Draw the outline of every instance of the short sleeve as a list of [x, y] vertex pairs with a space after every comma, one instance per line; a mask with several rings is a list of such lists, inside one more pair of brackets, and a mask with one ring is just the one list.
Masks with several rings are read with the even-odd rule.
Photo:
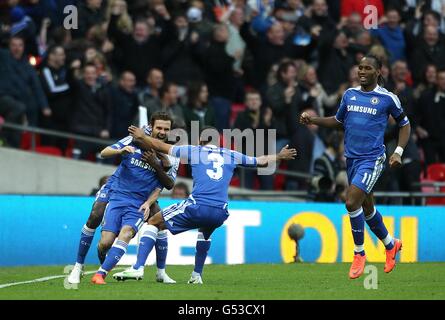
[[198, 147], [190, 145], [184, 145], [180, 146], [173, 146], [170, 150], [170, 155], [176, 158], [190, 162], [192, 158], [192, 155], [196, 153], [198, 149]]
[[169, 160], [171, 164], [171, 167], [167, 173], [168, 176], [174, 181], [176, 181], [177, 173], [178, 173], [179, 163], [180, 163], [179, 158], [175, 158], [171, 156], [169, 156]]
[[129, 145], [132, 143], [133, 139], [131, 136], [128, 136], [120, 140], [114, 144], [110, 146], [112, 148], [117, 150]]
[[247, 167], [256, 167], [257, 165], [257, 158], [255, 157], [251, 157], [241, 153], [240, 152], [232, 151], [231, 153], [235, 164], [240, 166]]
[[335, 118], [338, 122], [343, 123], [344, 123], [344, 119], [346, 114], [347, 109], [346, 102], [346, 93], [349, 91], [345, 91], [342, 97], [339, 107], [335, 116]]
[[[393, 94], [389, 96], [391, 97], [391, 98], [389, 102], [389, 112], [393, 118], [397, 120], [399, 127], [406, 126], [409, 122], [408, 117], [405, 115], [399, 99], [396, 95]], [[398, 119], [402, 116], [404, 118], [400, 119]]]

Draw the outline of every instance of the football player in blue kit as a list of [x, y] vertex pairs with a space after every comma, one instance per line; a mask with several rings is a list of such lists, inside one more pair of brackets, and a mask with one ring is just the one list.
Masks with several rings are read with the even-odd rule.
[[[172, 167], [169, 172], [165, 172], [163, 166], [170, 165], [166, 158], [168, 165], [164, 163], [165, 159], [156, 163], [144, 150], [150, 149], [141, 149], [133, 143], [133, 138], [129, 136], [104, 149], [101, 154], [104, 158], [122, 155], [122, 159], [119, 169], [119, 178], [114, 181], [109, 201], [105, 211], [102, 229], [101, 239], [98, 245], [98, 251], [100, 256], [104, 257], [101, 267], [93, 277], [92, 282], [96, 284], [105, 284], [104, 280], [109, 271], [113, 268], [125, 253], [129, 242], [136, 234], [144, 222], [144, 214], [149, 214], [149, 209], [155, 202], [164, 185], [171, 188], [176, 178], [177, 165]], [[165, 140], [170, 130], [172, 123], [171, 117], [166, 112], [155, 112], [151, 118], [153, 133], [157, 139]], [[166, 242], [162, 247], [167, 250]], [[162, 273], [166, 276], [164, 268]], [[165, 236], [164, 242], [168, 241]], [[146, 161], [142, 160], [143, 156]]]
[[398, 145], [389, 160], [390, 167], [396, 167], [401, 165], [403, 151], [409, 139], [411, 129], [409, 121], [403, 110], [400, 101], [396, 95], [381, 87], [382, 81], [381, 71], [382, 64], [376, 56], [367, 55], [360, 62], [358, 70], [360, 86], [355, 88], [350, 88], [344, 92], [337, 114], [332, 117], [312, 117], [305, 113], [300, 115], [300, 123], [307, 125], [316, 125], [331, 128], [345, 129], [345, 153], [349, 185], [346, 198], [346, 208], [349, 214], [355, 247], [353, 261], [348, 275], [352, 279], [360, 277], [364, 270], [366, 258], [364, 248], [364, 236], [365, 220], [373, 233], [384, 243], [386, 250], [386, 262], [383, 270], [388, 273], [394, 269], [396, 256], [402, 247], [401, 241], [392, 237], [385, 226], [381, 215], [374, 205], [373, 188], [384, 168], [386, 158], [385, 154], [384, 135], [389, 116], [393, 117], [399, 126]]
[[[154, 235], [160, 230], [168, 229], [173, 235], [189, 230], [198, 229], [198, 236], [195, 257], [195, 268], [188, 283], [202, 284], [202, 271], [211, 242], [210, 236], [216, 228], [220, 227], [228, 217], [228, 193], [229, 185], [235, 169], [238, 166], [264, 167], [275, 161], [295, 159], [296, 149], [288, 149], [287, 145], [277, 155], [267, 155], [259, 157], [250, 157], [234, 151], [212, 145], [210, 139], [200, 140], [200, 146], [185, 145], [181, 146], [172, 146], [144, 135], [141, 129], [131, 125], [129, 131], [135, 142], [144, 148], [148, 148], [180, 158], [182, 162], [189, 163], [191, 167], [193, 180], [193, 189], [189, 198], [177, 204], [171, 205], [148, 219], [148, 228]], [[150, 251], [153, 247], [154, 241], [150, 242]]]

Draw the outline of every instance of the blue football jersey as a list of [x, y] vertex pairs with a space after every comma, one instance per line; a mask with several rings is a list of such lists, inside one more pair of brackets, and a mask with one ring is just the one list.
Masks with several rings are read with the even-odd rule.
[[171, 155], [185, 161], [191, 165], [193, 181], [192, 199], [198, 204], [218, 207], [222, 207], [226, 205], [228, 201], [228, 190], [234, 171], [237, 166], [257, 166], [257, 159], [254, 157], [250, 157], [238, 152], [224, 148], [220, 148], [212, 145], [198, 146], [185, 145], [183, 146], [174, 146], [171, 150]]
[[112, 186], [112, 198], [132, 198], [138, 200], [145, 201], [152, 192], [157, 188], [162, 189], [163, 187], [157, 178], [156, 171], [148, 164], [142, 160], [141, 161], [143, 151], [133, 144], [133, 138], [129, 136], [110, 146], [112, 149], [120, 149], [126, 146], [131, 146], [135, 148], [135, 153], [124, 155], [118, 169], [119, 173], [119, 178], [115, 180]]
[[[389, 116], [390, 115], [395, 119], [399, 118], [403, 112], [400, 101], [396, 95], [379, 86], [367, 93], [359, 89], [361, 87], [351, 88], [345, 91], [335, 118], [344, 125], [345, 133], [345, 157], [350, 158], [361, 158], [376, 159], [382, 155], [385, 151], [384, 140], [384, 135]], [[403, 120], [398, 123], [400, 127], [407, 125], [409, 121], [406, 115]]]

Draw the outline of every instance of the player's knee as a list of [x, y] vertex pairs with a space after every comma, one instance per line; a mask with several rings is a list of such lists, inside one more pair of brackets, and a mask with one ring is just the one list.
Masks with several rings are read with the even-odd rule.
[[102, 252], [104, 252], [108, 251], [111, 247], [114, 241], [112, 241], [109, 239], [101, 239], [98, 244], [98, 250]]
[[359, 210], [360, 205], [355, 199], [351, 198], [348, 197], [346, 200], [345, 205], [348, 212], [352, 212], [357, 210], [358, 208]]
[[128, 243], [134, 237], [135, 233], [132, 227], [126, 226], [124, 227], [123, 227], [120, 233], [118, 239], [126, 242]]

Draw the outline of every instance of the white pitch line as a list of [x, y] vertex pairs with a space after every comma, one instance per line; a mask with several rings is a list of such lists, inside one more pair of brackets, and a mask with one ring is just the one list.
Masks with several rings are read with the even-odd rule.
[[[36, 279], [27, 281], [18, 282], [3, 284], [0, 285], [0, 289], [1, 289], [13, 286], [25, 284], [35, 283], [47, 281], [60, 278], [64, 278], [68, 276], [68, 274], [63, 274], [65, 275], [50, 276]], [[84, 272], [84, 275], [92, 274], [96, 272], [97, 271], [87, 271], [89, 272]], [[113, 270], [122, 270], [126, 268], [124, 268], [116, 268]]]

